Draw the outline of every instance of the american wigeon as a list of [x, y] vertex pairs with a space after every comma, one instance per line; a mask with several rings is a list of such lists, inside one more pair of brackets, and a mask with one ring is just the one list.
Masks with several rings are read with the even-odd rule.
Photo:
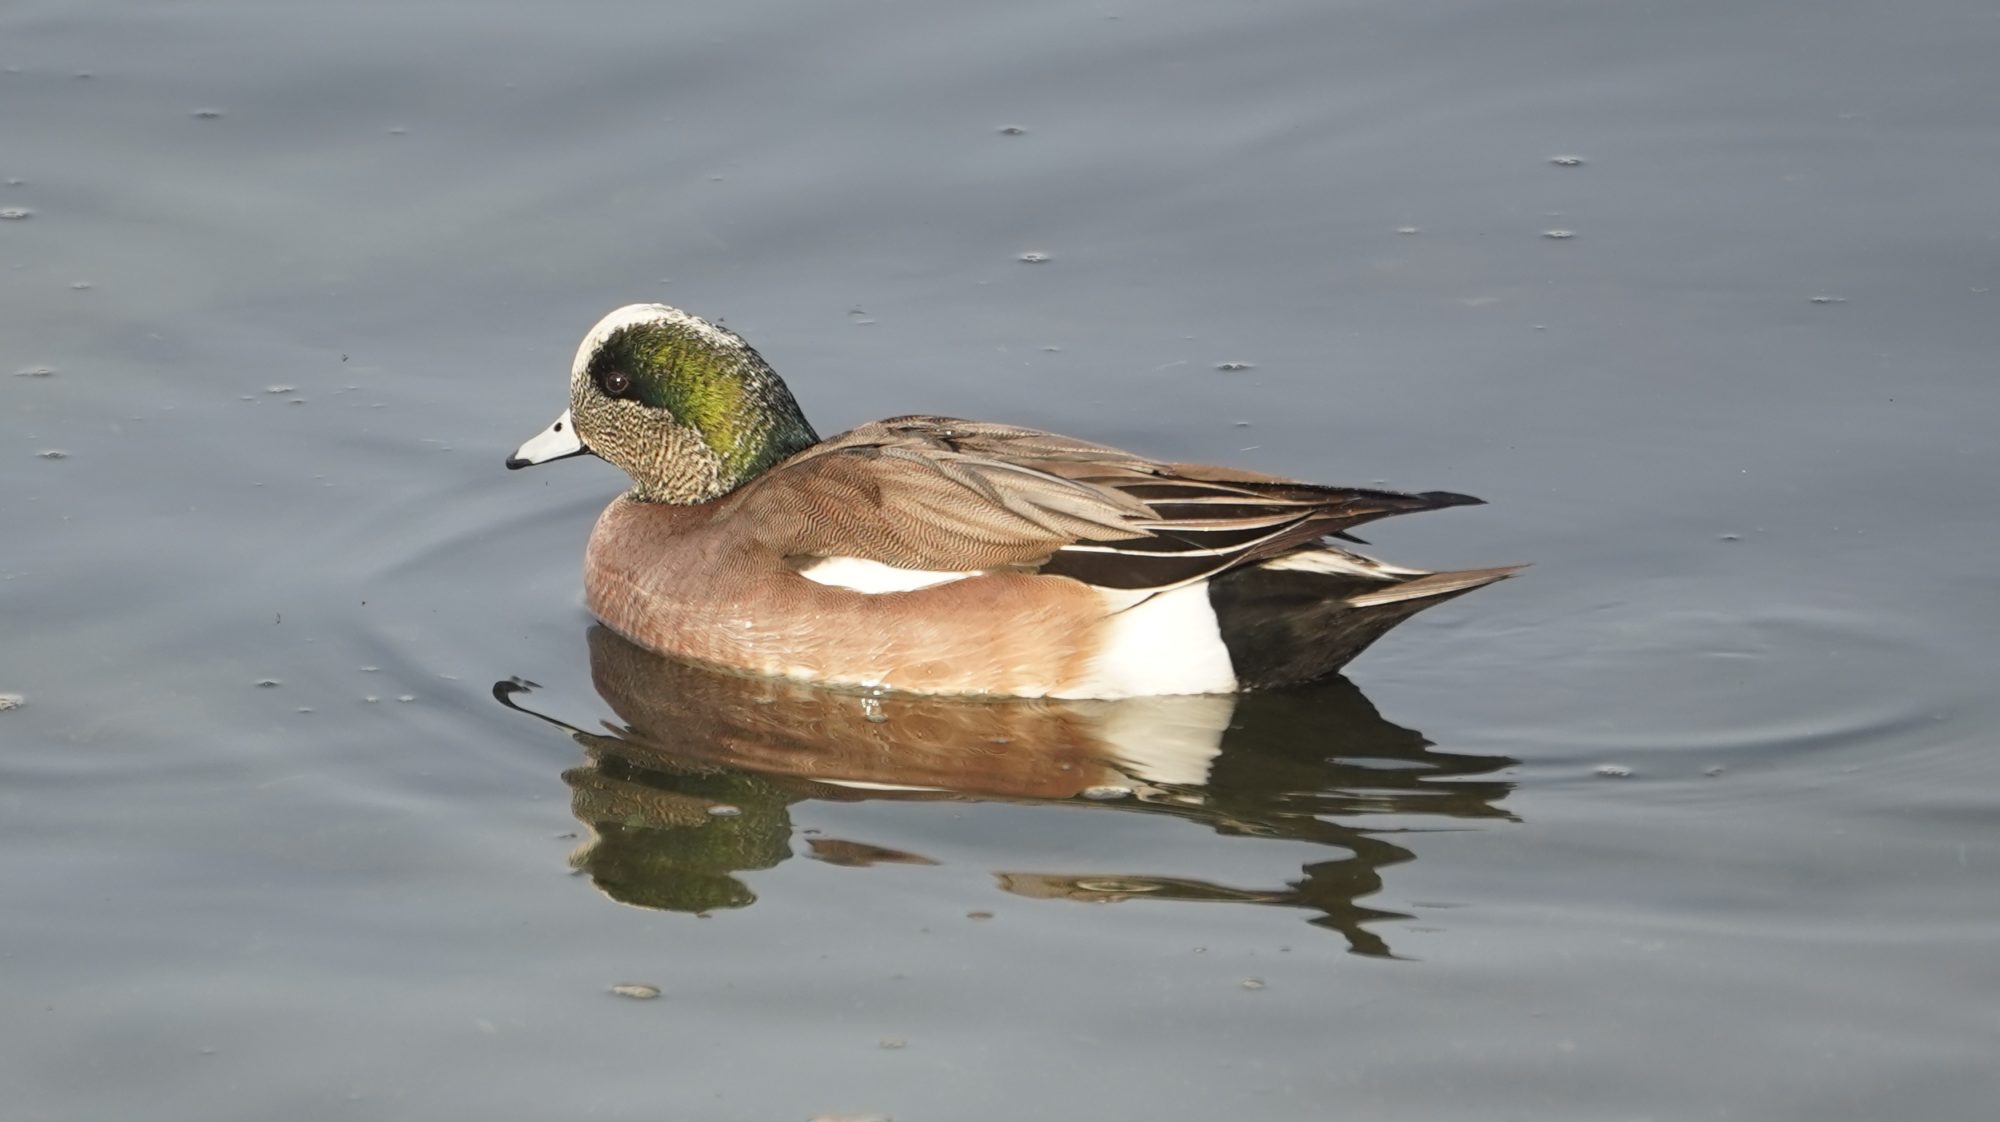
[[1309, 681], [1333, 673], [1395, 624], [1421, 609], [1513, 574], [1518, 566], [1438, 573], [1389, 565], [1337, 545], [1351, 527], [1391, 515], [1481, 502], [1442, 490], [1413, 494], [1322, 486], [1234, 468], [1155, 462], [1120, 450], [1038, 430], [934, 416], [896, 416], [821, 441], [776, 373], [741, 337], [670, 306], [641, 303], [610, 312], [585, 335], [572, 365], [569, 409], [506, 461], [511, 469], [590, 452], [622, 468], [636, 484], [601, 515], [587, 546], [583, 581], [589, 610], [618, 634], [661, 654], [767, 675], [892, 691], [1081, 698], [1225, 692]]

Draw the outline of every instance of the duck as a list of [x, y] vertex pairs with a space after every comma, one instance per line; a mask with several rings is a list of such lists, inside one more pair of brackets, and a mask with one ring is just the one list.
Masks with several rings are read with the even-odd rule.
[[1231, 693], [1304, 684], [1333, 675], [1395, 625], [1419, 611], [1513, 575], [1522, 565], [1440, 572], [1393, 565], [1351, 550], [1354, 528], [1385, 517], [1482, 503], [1468, 494], [1332, 487], [1239, 468], [1159, 461], [1094, 442], [1026, 427], [932, 415], [892, 416], [822, 440], [772, 366], [737, 333], [666, 304], [631, 304], [604, 315], [581, 340], [570, 371], [568, 408], [505, 461], [510, 470], [590, 454], [621, 468], [634, 484], [601, 513], [584, 549], [583, 588], [587, 610], [618, 636], [656, 654], [737, 672], [882, 693], [1076, 699]]

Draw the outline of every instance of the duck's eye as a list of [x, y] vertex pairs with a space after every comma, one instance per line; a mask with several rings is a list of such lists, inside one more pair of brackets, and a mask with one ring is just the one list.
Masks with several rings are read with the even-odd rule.
[[614, 397], [621, 397], [628, 393], [631, 388], [632, 379], [628, 373], [616, 370], [611, 370], [602, 375], [600, 382], [602, 388], [607, 395]]

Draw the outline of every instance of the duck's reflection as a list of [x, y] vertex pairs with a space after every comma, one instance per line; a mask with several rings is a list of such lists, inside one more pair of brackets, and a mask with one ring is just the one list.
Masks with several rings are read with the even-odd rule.
[[[1390, 838], [1407, 831], [1440, 828], [1439, 819], [1510, 818], [1498, 805], [1512, 785], [1491, 776], [1515, 760], [1437, 752], [1417, 733], [1385, 721], [1357, 689], [1342, 678], [1287, 693], [1102, 701], [970, 701], [894, 696], [873, 697], [721, 673], [663, 659], [595, 626], [588, 635], [594, 686], [626, 724], [605, 734], [571, 730], [588, 759], [563, 775], [573, 792], [573, 811], [591, 834], [572, 860], [615, 900], [648, 907], [697, 912], [749, 905], [756, 897], [736, 874], [773, 866], [792, 854], [790, 805], [803, 800], [969, 799], [1033, 801], [1181, 817], [1222, 834], [1313, 842], [1345, 854], [1309, 864], [1274, 886], [1236, 886], [1140, 872], [998, 872], [1000, 887], [1021, 896], [1109, 902], [1136, 899], [1231, 902], [1304, 909], [1314, 924], [1341, 932], [1355, 953], [1387, 956], [1391, 950], [1370, 923], [1411, 918], [1356, 902], [1382, 890], [1381, 870], [1415, 856]], [[811, 857], [837, 864], [934, 863], [924, 856], [854, 840], [805, 837]], [[524, 684], [503, 681], [494, 694], [511, 706]], [[1386, 814], [1397, 824], [1373, 829], [1353, 823]]]

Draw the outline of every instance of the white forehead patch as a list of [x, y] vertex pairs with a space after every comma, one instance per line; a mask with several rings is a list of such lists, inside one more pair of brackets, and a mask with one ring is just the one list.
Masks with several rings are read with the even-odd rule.
[[641, 324], [663, 324], [684, 327], [718, 346], [737, 346], [740, 342], [734, 335], [682, 310], [663, 304], [632, 304], [614, 310], [598, 321], [582, 340], [573, 361], [571, 382], [576, 383], [585, 376], [591, 358], [606, 341], [621, 330]]

